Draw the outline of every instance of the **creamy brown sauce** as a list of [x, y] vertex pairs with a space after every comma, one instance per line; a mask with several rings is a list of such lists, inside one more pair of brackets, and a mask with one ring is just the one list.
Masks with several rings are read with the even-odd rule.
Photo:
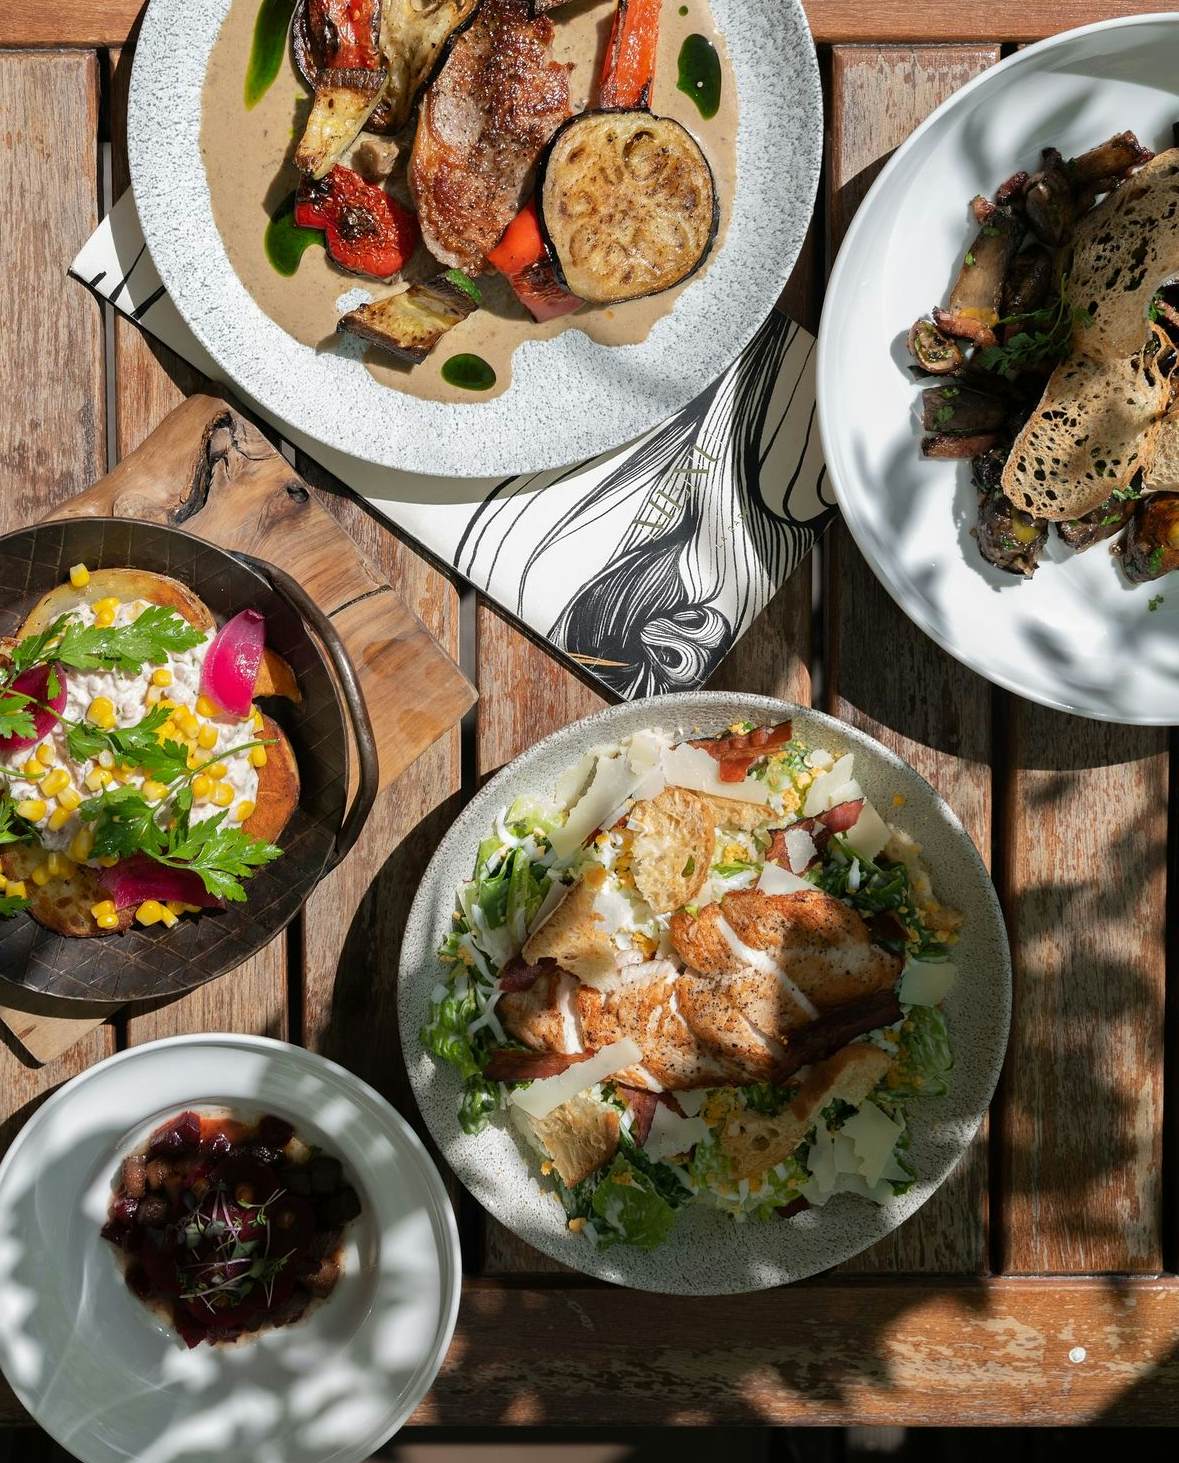
[[[335, 334], [339, 298], [360, 287], [377, 299], [395, 288], [338, 270], [318, 246], [307, 249], [295, 276], [280, 276], [267, 258], [264, 243], [267, 221], [296, 188], [298, 176], [291, 159], [310, 107], [310, 97], [287, 51], [276, 80], [251, 111], [244, 106], [244, 85], [259, 0], [235, 0], [213, 47], [205, 83], [201, 143], [216, 223], [235, 271], [260, 307], [289, 334], [312, 348], [357, 352], [358, 345]], [[645, 341], [656, 321], [669, 313], [692, 280], [658, 296], [615, 306], [590, 308], [541, 325], [531, 320], [504, 280], [490, 271], [478, 278], [484, 306], [445, 336], [427, 360], [411, 369], [372, 349], [364, 357], [373, 377], [387, 385], [426, 399], [469, 403], [499, 395], [511, 386], [511, 354], [523, 341], [547, 339], [573, 328], [608, 346]], [[679, 120], [698, 139], [715, 174], [721, 225], [711, 257], [721, 247], [729, 221], [736, 180], [737, 95], [727, 52], [705, 0], [690, 0], [687, 5], [664, 4], [652, 111]], [[570, 98], [576, 112], [591, 102], [614, 10], [614, 0], [578, 0], [555, 12], [554, 58], [572, 63]], [[684, 40], [694, 32], [713, 38], [721, 58], [724, 85], [717, 116], [703, 120], [692, 99], [677, 89], [679, 53]], [[447, 359], [465, 351], [483, 357], [497, 373], [494, 390], [476, 393], [449, 385], [440, 374]], [[421, 278], [437, 273], [438, 267], [420, 247], [406, 277]], [[393, 190], [406, 196], [399, 180]]]

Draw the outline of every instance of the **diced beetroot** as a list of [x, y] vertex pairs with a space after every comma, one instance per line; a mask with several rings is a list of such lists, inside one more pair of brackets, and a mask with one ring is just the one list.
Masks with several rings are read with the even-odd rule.
[[138, 853], [100, 871], [100, 884], [119, 909], [132, 907], [152, 898], [161, 902], [176, 901], [205, 908], [222, 908], [224, 902], [208, 892], [199, 876], [193, 870], [169, 867], [144, 854]]
[[274, 1115], [266, 1115], [261, 1120], [258, 1127], [258, 1135], [261, 1141], [273, 1149], [282, 1150], [294, 1135], [294, 1126], [286, 1120]]
[[[35, 734], [32, 738], [21, 737], [14, 734], [0, 739], [0, 759], [5, 759], [14, 753], [31, 747], [48, 734], [57, 723], [59, 718], [53, 713], [64, 710], [67, 698], [65, 675], [60, 666], [40, 665], [22, 673], [15, 678], [9, 690], [45, 703], [53, 710], [30, 704], [26, 708], [32, 716]], [[56, 676], [58, 694], [51, 697], [47, 694], [51, 675]]]
[[201, 1133], [200, 1117], [192, 1111], [186, 1111], [162, 1127], [152, 1136], [148, 1152], [148, 1158], [164, 1156], [197, 1147], [200, 1143]]
[[201, 691], [232, 716], [244, 717], [250, 713], [254, 688], [265, 645], [265, 619], [259, 612], [249, 609], [241, 612], [223, 625], [209, 646], [202, 670]]

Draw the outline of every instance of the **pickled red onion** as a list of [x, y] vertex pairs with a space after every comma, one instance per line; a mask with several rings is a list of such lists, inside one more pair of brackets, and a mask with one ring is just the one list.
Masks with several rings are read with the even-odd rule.
[[255, 684], [265, 645], [265, 619], [257, 610], [246, 609], [225, 623], [213, 638], [205, 658], [201, 682], [201, 691], [223, 709], [233, 715], [244, 718], [250, 712]]
[[[18, 675], [6, 690], [16, 692], [51, 706], [53, 711], [30, 703], [27, 708], [32, 716], [35, 734], [31, 739], [14, 734], [0, 738], [0, 759], [4, 759], [13, 753], [33, 746], [57, 725], [58, 717], [53, 713], [62, 711], [66, 705], [67, 693], [64, 671], [59, 667], [46, 664], [36, 666]], [[55, 671], [59, 692], [51, 698], [47, 694], [50, 676]]]
[[99, 881], [118, 909], [134, 906], [152, 898], [161, 902], [176, 901], [205, 908], [220, 908], [224, 902], [207, 892], [199, 875], [188, 869], [174, 868], [160, 863], [144, 854], [134, 854], [99, 872]]

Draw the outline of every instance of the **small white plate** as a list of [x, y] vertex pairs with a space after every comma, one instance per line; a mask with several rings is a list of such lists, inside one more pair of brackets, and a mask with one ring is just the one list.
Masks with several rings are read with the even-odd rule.
[[[213, 43], [232, 0], [150, 0], [137, 43], [129, 101], [128, 152], [136, 206], [153, 263], [183, 318], [220, 368], [266, 411], [328, 446], [381, 466], [444, 476], [495, 476], [551, 469], [617, 447], [677, 413], [726, 370], [764, 324], [797, 260], [812, 213], [821, 160], [823, 111], [817, 59], [801, 0], [712, 0], [713, 17], [726, 42], [738, 91], [737, 183], [727, 235], [711, 261], [642, 344], [612, 348], [598, 345], [578, 329], [525, 343], [515, 353], [512, 386], [500, 397], [466, 405], [423, 400], [379, 383], [359, 361], [299, 343], [262, 310], [238, 278], [214, 221], [200, 147], [202, 89]], [[678, 106], [673, 88], [661, 100], [664, 111]], [[600, 0], [604, 23], [610, 8]]]
[[[498, 1221], [551, 1258], [604, 1280], [657, 1292], [702, 1295], [755, 1291], [799, 1280], [852, 1257], [896, 1228], [928, 1199], [966, 1152], [993, 1094], [1007, 1046], [1011, 1002], [1010, 959], [1003, 917], [987, 870], [954, 812], [914, 770], [863, 732], [823, 714], [770, 698], [717, 691], [657, 697], [610, 708], [547, 737], [499, 773], [469, 804], [438, 847], [412, 907], [403, 941], [399, 982], [399, 1015], [406, 1065], [421, 1109], [439, 1148], [462, 1182]], [[965, 917], [954, 957], [959, 976], [944, 1004], [956, 1062], [947, 1095], [913, 1102], [908, 1112], [912, 1144], [907, 1156], [918, 1176], [910, 1189], [881, 1206], [845, 1194], [787, 1221], [734, 1223], [727, 1215], [695, 1204], [679, 1212], [670, 1240], [651, 1252], [620, 1244], [603, 1251], [568, 1231], [561, 1202], [538, 1182], [535, 1164], [525, 1157], [501, 1114], [480, 1134], [465, 1134], [457, 1121], [462, 1084], [454, 1068], [433, 1058], [417, 1036], [428, 1016], [433, 989], [444, 973], [436, 952], [452, 925], [458, 884], [470, 878], [477, 849], [501, 810], [520, 795], [550, 794], [559, 776], [591, 749], [650, 726], [693, 735], [716, 732], [745, 716], [768, 725], [791, 718], [802, 738], [835, 754], [855, 752], [855, 775], [868, 796], [922, 845], [938, 896]], [[905, 799], [901, 811], [893, 811], [893, 796]]]
[[[383, 1098], [347, 1071], [308, 1051], [265, 1038], [202, 1034], [159, 1041], [118, 1054], [74, 1078], [31, 1116], [0, 1165], [0, 1366], [19, 1399], [48, 1434], [86, 1463], [361, 1463], [404, 1422], [433, 1383], [453, 1334], [460, 1296], [461, 1266], [456, 1226], [446, 1192], [419, 1139]], [[126, 1287], [118, 1252], [99, 1236], [121, 1159], [160, 1122], [189, 1107], [286, 1117], [300, 1136], [339, 1156], [364, 1208], [347, 1233], [344, 1273], [335, 1291], [299, 1322], [236, 1345], [190, 1349]]]
[[[1069, 157], [1127, 128], [1156, 151], [1170, 146], [1177, 117], [1174, 59], [1179, 52], [1179, 14], [1122, 18], [1062, 34], [1010, 57], [956, 93], [896, 152], [871, 189], [850, 228], [830, 280], [817, 350], [819, 419], [827, 463], [843, 515], [869, 565], [906, 614], [946, 650], [987, 678], [1034, 701], [1077, 714], [1116, 722], [1165, 725], [1179, 722], [1179, 579], [1132, 587], [1102, 545], [1073, 555], [1053, 533], [1033, 580], [1021, 580], [985, 564], [970, 533], [977, 513], [969, 463], [929, 462], [919, 456], [918, 389], [908, 373], [904, 338], [912, 321], [943, 301], [972, 235], [968, 204], [974, 193], [988, 194], [1017, 168], [1035, 168], [1043, 146], [1054, 145]], [[1165, 602], [1152, 613], [1147, 605], [1161, 593]]]

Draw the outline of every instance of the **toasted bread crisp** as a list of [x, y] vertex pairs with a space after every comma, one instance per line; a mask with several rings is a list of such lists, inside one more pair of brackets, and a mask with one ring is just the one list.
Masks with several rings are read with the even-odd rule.
[[607, 1164], [618, 1150], [620, 1117], [617, 1110], [579, 1094], [555, 1109], [543, 1119], [528, 1118], [529, 1125], [547, 1150], [562, 1181], [567, 1187], [573, 1187]]
[[258, 784], [254, 812], [242, 825], [243, 830], [252, 837], [274, 843], [278, 839], [298, 804], [300, 795], [300, 777], [293, 750], [284, 732], [271, 718], [263, 715], [263, 727], [258, 736], [273, 743], [267, 749], [267, 762], [258, 772]]
[[606, 871], [600, 865], [589, 865], [545, 922], [528, 938], [521, 952], [530, 965], [550, 958], [564, 969], [589, 982], [602, 979], [614, 972], [617, 966], [617, 954], [605, 921], [595, 906], [596, 898], [606, 882]]
[[636, 888], [656, 913], [667, 913], [691, 902], [707, 878], [715, 843], [714, 819], [707, 800], [698, 793], [677, 787], [668, 787], [655, 798], [634, 804], [627, 821], [635, 830], [632, 865]]
[[700, 795], [707, 806], [708, 812], [715, 828], [724, 830], [751, 833], [765, 826], [775, 815], [768, 806], [741, 800], [708, 795]]
[[[109, 897], [99, 882], [99, 871], [84, 865], [71, 864], [66, 873], [54, 875], [46, 885], [40, 887], [32, 881], [33, 870], [45, 863], [46, 854], [41, 848], [27, 844], [7, 845], [0, 854], [0, 865], [6, 878], [24, 882], [30, 905], [29, 911], [40, 924], [58, 934], [81, 938], [100, 936], [116, 932], [100, 928], [91, 913], [91, 907]], [[127, 930], [134, 917], [134, 908], [118, 910], [119, 931]]]
[[75, 588], [68, 580], [51, 590], [39, 600], [27, 616], [18, 633], [22, 637], [41, 632], [60, 616], [101, 599], [113, 597], [125, 603], [140, 600], [173, 609], [194, 627], [206, 632], [215, 631], [216, 623], [212, 613], [200, 598], [184, 584], [165, 575], [138, 569], [93, 569], [84, 589]]
[[747, 1110], [735, 1110], [728, 1119], [720, 1142], [737, 1179], [752, 1179], [785, 1160], [797, 1148], [824, 1108], [837, 1099], [858, 1107], [877, 1086], [891, 1065], [891, 1056], [874, 1046], [858, 1043], [846, 1047], [810, 1069], [798, 1093], [784, 1111], [774, 1116]]

